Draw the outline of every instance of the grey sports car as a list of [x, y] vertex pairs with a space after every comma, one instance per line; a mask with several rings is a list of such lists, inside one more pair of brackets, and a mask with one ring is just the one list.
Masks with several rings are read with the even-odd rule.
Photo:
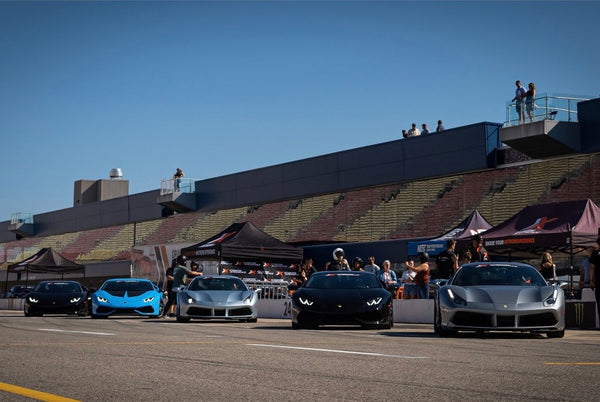
[[179, 291], [177, 297], [176, 319], [180, 322], [187, 322], [191, 319], [203, 319], [236, 320], [250, 322], [257, 322], [257, 316], [256, 304], [258, 299], [257, 292], [249, 289], [244, 282], [235, 276], [221, 275], [214, 275], [210, 276], [199, 276], [193, 279], [188, 286]]
[[449, 336], [460, 330], [473, 331], [508, 331], [545, 332], [548, 337], [555, 338], [563, 337], [565, 329], [565, 299], [563, 290], [557, 285], [550, 285], [535, 268], [527, 264], [506, 262], [482, 262], [463, 265], [447, 283], [436, 291], [434, 310], [434, 330], [441, 336]]

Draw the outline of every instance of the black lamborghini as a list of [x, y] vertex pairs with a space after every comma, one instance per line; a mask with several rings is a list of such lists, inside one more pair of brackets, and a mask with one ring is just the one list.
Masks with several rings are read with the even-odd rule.
[[294, 291], [292, 298], [292, 328], [316, 328], [321, 325], [358, 325], [369, 328], [383, 328], [388, 329], [393, 326], [393, 317], [392, 294], [385, 289], [373, 273], [358, 271], [326, 271], [312, 274], [306, 282], [298, 289], [293, 285], [289, 288]]

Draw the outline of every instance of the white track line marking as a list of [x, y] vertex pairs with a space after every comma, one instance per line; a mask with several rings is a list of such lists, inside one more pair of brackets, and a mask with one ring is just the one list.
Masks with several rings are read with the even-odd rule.
[[258, 344], [247, 344], [247, 346], [267, 347], [274, 348], [289, 349], [311, 351], [315, 351], [333, 353], [351, 354], [371, 356], [388, 357], [408, 359], [426, 359], [429, 357], [419, 356], [407, 356], [367, 352], [351, 351], [343, 350], [327, 349], [315, 348], [299, 347], [278, 345]]
[[59, 329], [39, 329], [38, 330], [43, 331], [54, 332], [71, 333], [80, 334], [95, 335], [112, 336], [116, 334], [111, 333], [94, 332], [80, 331], [61, 330]]

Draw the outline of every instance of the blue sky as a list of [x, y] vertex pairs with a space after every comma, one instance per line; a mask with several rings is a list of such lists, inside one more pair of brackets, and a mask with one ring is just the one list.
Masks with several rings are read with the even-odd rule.
[[513, 97], [515, 79], [535, 82], [539, 93], [597, 96], [600, 92], [600, 55], [597, 49], [600, 2], [456, 2], [354, 1], [138, 2], [20, 2], [0, 1], [0, 131], [3, 144], [0, 148], [0, 221], [9, 220], [13, 212], [41, 213], [71, 207], [75, 180], [108, 178], [110, 168], [121, 168], [133, 194], [160, 188], [160, 179], [170, 177], [178, 166], [191, 178], [203, 179], [396, 139], [413, 122], [433, 125], [441, 118], [447, 128], [485, 121], [504, 122], [506, 102]]

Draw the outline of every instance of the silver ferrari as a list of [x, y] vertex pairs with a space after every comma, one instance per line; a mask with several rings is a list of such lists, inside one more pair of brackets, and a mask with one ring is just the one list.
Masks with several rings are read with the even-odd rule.
[[500, 331], [545, 332], [548, 337], [559, 338], [564, 336], [565, 326], [565, 299], [563, 290], [557, 284], [549, 284], [535, 268], [527, 264], [507, 262], [480, 262], [463, 265], [447, 283], [436, 291], [434, 310], [434, 330], [441, 336], [451, 335], [461, 330], [468, 331]]
[[191, 319], [199, 319], [236, 320], [250, 322], [257, 322], [257, 316], [256, 304], [258, 299], [257, 292], [249, 289], [244, 282], [235, 276], [222, 275], [196, 276], [189, 284], [178, 292], [177, 298], [176, 319], [180, 322], [187, 322]]

